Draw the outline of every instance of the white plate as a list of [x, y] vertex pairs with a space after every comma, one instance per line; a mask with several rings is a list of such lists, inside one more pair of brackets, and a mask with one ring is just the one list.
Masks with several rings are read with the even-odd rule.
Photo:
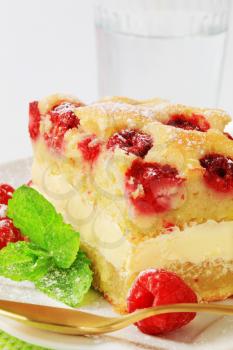
[[[42, 346], [53, 349], [70, 350], [90, 350], [94, 348], [103, 350], [116, 349], [135, 349], [198, 350], [233, 350], [233, 318], [229, 317], [222, 317], [210, 315], [199, 314], [195, 320], [185, 327], [178, 331], [171, 333], [165, 337], [153, 337], [145, 335], [138, 331], [136, 327], [132, 326], [125, 329], [108, 335], [95, 337], [68, 336], [55, 334], [35, 329], [4, 318], [0, 316], [0, 328], [12, 335], [33, 344]], [[33, 285], [29, 283], [17, 283], [0, 277], [0, 298], [30, 302], [56, 306], [63, 305], [49, 298], [42, 293], [35, 290]], [[28, 182], [30, 175], [31, 159], [25, 159], [6, 164], [0, 165], [0, 182], [7, 182], [15, 186]], [[109, 304], [101, 298], [90, 306], [81, 309], [101, 314], [109, 315], [113, 315], [114, 313]], [[224, 302], [233, 304], [233, 298]]]

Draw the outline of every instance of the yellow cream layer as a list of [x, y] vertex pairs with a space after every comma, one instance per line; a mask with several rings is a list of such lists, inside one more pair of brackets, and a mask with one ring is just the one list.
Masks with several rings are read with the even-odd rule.
[[163, 267], [169, 265], [174, 261], [184, 262], [190, 262], [198, 264], [206, 260], [214, 260], [221, 258], [227, 261], [233, 260], [233, 221], [227, 221], [218, 223], [213, 221], [187, 227], [182, 232], [177, 227], [172, 232], [168, 232], [156, 237], [144, 241], [137, 244], [130, 243], [127, 239], [127, 234], [123, 234], [120, 228], [113, 218], [98, 207], [98, 203], [94, 205], [88, 200], [88, 196], [83, 194], [81, 195], [71, 186], [63, 175], [56, 175], [51, 173], [48, 166], [34, 159], [32, 171], [32, 178], [34, 187], [47, 197], [55, 206], [58, 212], [62, 214], [66, 222], [70, 223], [81, 233], [81, 240], [98, 250], [105, 258], [109, 262], [120, 272], [129, 274], [153, 267]]

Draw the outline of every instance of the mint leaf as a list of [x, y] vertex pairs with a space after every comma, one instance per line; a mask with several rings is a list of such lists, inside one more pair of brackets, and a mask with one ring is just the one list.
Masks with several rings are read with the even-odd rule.
[[56, 267], [54, 260], [43, 251], [37, 248], [32, 243], [20, 241], [16, 243], [10, 243], [0, 251], [0, 275], [16, 281], [23, 281], [27, 280], [33, 282], [35, 286], [49, 296], [65, 303], [70, 306], [75, 306], [81, 302], [83, 298], [90, 288], [92, 281], [92, 272], [89, 267], [90, 261], [83, 252], [79, 252], [75, 261], [70, 268], [64, 269]]
[[64, 223], [61, 215], [57, 213], [53, 205], [34, 189], [26, 186], [20, 186], [14, 193], [12, 198], [9, 202], [7, 215], [13, 220], [15, 226], [20, 229], [25, 236], [29, 237], [30, 240], [40, 248], [46, 250], [54, 259], [57, 266], [63, 268], [69, 268], [75, 260], [79, 247], [79, 233], [74, 231], [70, 225]]
[[57, 218], [53, 223], [48, 229], [47, 236], [47, 249], [53, 257], [55, 262], [58, 267], [65, 268], [69, 268], [75, 260], [79, 249], [79, 233], [73, 230], [72, 225], [64, 224], [61, 216], [59, 214]]
[[49, 226], [55, 221], [56, 213], [54, 207], [44, 198], [38, 192], [31, 188], [26, 186], [22, 186], [17, 189], [14, 194], [13, 199], [10, 200], [8, 204], [8, 209], [7, 213], [8, 217], [12, 218], [15, 226], [21, 229], [22, 233], [30, 238], [32, 242], [33, 242], [43, 249], [47, 249], [46, 238], [46, 232]]
[[90, 261], [83, 252], [79, 251], [79, 252], [75, 261], [69, 269], [61, 269], [51, 266], [47, 274], [43, 276], [35, 282], [37, 288], [44, 292], [51, 297], [63, 302], [73, 307], [80, 303], [83, 299], [84, 295], [87, 293], [90, 288], [92, 281], [92, 272], [90, 268]]
[[12, 279], [16, 281], [25, 281], [23, 280], [33, 281], [41, 277], [47, 273], [51, 258], [44, 252], [38, 249], [34, 249], [33, 245], [27, 242], [20, 241], [16, 243], [10, 243], [0, 251], [0, 275]]

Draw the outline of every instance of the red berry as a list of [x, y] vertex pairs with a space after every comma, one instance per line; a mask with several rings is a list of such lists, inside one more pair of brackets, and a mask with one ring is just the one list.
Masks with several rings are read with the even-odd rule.
[[[144, 162], [139, 159], [135, 159], [126, 173], [126, 191], [131, 201], [139, 212], [146, 214], [151, 214], [164, 212], [172, 208], [172, 200], [178, 198], [180, 193], [180, 188], [184, 181], [184, 179], [180, 177], [177, 170], [169, 165], [163, 165], [153, 162]], [[183, 200], [184, 196], [179, 197]]]
[[[132, 312], [138, 309], [146, 308], [154, 306], [182, 303], [197, 303], [197, 297], [190, 287], [186, 285], [184, 281], [174, 273], [163, 270], [150, 269], [140, 273], [130, 290], [127, 302], [128, 312]], [[196, 313], [191, 313], [183, 312], [181, 313], [169, 313], [147, 318], [136, 323], [136, 326], [144, 333], [153, 335], [170, 332], [179, 328], [185, 325], [195, 318]]]
[[20, 230], [16, 228], [13, 224], [12, 220], [8, 218], [3, 218], [5, 219], [0, 219], [0, 249], [1, 249], [11, 242], [15, 242], [24, 240], [24, 239], [21, 234]]
[[101, 146], [100, 142], [96, 139], [95, 135], [93, 135], [86, 138], [80, 142], [78, 144], [78, 148], [81, 152], [84, 159], [89, 162], [92, 163], [98, 158], [100, 152]]
[[109, 139], [107, 144], [107, 148], [109, 149], [113, 149], [118, 146], [119, 147], [124, 150], [128, 153], [132, 153], [138, 156], [143, 158], [148, 152], [152, 147], [153, 145], [152, 137], [149, 135], [138, 130], [132, 129], [125, 129], [118, 133], [113, 134]]
[[233, 191], [233, 159], [222, 155], [213, 153], [208, 155], [204, 156], [200, 161], [201, 166], [206, 169], [204, 175], [204, 179], [208, 186], [218, 192], [227, 193]]
[[0, 204], [4, 204], [6, 205], [8, 204], [8, 200], [12, 198], [12, 195], [14, 191], [14, 188], [11, 186], [7, 184], [0, 184]]
[[34, 101], [29, 104], [29, 133], [32, 140], [36, 140], [39, 134], [40, 128], [40, 112], [38, 106], [38, 101]]
[[61, 150], [63, 143], [65, 133], [69, 130], [78, 127], [80, 122], [76, 115], [75, 116], [74, 111], [80, 104], [75, 104], [68, 102], [63, 102], [54, 107], [49, 113], [50, 117], [50, 121], [52, 122], [52, 126], [49, 132], [44, 134], [44, 137], [48, 146], [58, 152]]
[[210, 125], [206, 119], [201, 115], [193, 114], [189, 117], [188, 117], [183, 114], [173, 114], [167, 123], [167, 125], [168, 125], [187, 130], [194, 130], [198, 131], [205, 132], [210, 128]]
[[174, 228], [175, 228], [175, 224], [170, 222], [165, 222], [163, 226], [166, 230], [165, 233], [172, 232], [173, 232]]

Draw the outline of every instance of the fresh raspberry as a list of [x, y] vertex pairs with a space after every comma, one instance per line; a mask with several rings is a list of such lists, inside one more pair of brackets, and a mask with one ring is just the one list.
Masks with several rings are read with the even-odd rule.
[[63, 142], [65, 133], [69, 130], [74, 128], [78, 128], [80, 121], [74, 113], [74, 110], [80, 105], [68, 102], [63, 102], [58, 105], [54, 106], [52, 110], [49, 113], [52, 126], [49, 132], [44, 134], [45, 142], [46, 140], [47, 145], [53, 149], [58, 152], [62, 149]]
[[[127, 300], [127, 308], [130, 313], [138, 309], [146, 308], [154, 306], [183, 303], [197, 303], [197, 297], [190, 287], [186, 285], [184, 281], [174, 273], [163, 270], [150, 269], [140, 273], [131, 288]], [[169, 313], [150, 317], [140, 321], [135, 324], [143, 333], [154, 335], [169, 332], [177, 329], [189, 323], [196, 315], [196, 313], [191, 313], [183, 312], [181, 313]]]
[[32, 140], [36, 140], [39, 135], [40, 127], [40, 112], [38, 106], [38, 101], [34, 101], [29, 104], [29, 133]]
[[228, 132], [224, 132], [225, 135], [231, 140], [233, 140], [233, 136], [229, 133]]
[[93, 135], [86, 138], [80, 142], [78, 144], [78, 148], [81, 152], [84, 159], [89, 162], [92, 163], [98, 158], [100, 152], [101, 146], [100, 142], [96, 139], [95, 135]]
[[15, 242], [24, 240], [23, 236], [21, 234], [20, 230], [16, 228], [13, 224], [12, 220], [8, 218], [2, 218], [4, 219], [0, 219], [0, 249], [1, 249], [11, 242]]
[[132, 129], [125, 129], [118, 133], [113, 134], [109, 139], [107, 144], [107, 148], [109, 149], [113, 149], [118, 146], [122, 149], [126, 151], [127, 153], [131, 153], [135, 154], [135, 155], [143, 158], [148, 152], [152, 147], [153, 145], [152, 137], [149, 135], [138, 130]]
[[[135, 159], [130, 167], [125, 174], [126, 178], [126, 191], [131, 201], [139, 212], [146, 214], [151, 214], [164, 212], [172, 208], [173, 200], [177, 200], [180, 194], [180, 188], [184, 181], [184, 179], [180, 177], [177, 170], [169, 165], [163, 165], [153, 162], [144, 162], [139, 159]], [[184, 196], [181, 195], [180, 199], [184, 201]]]
[[168, 125], [187, 130], [194, 130], [202, 132], [206, 132], [210, 127], [210, 125], [206, 119], [201, 115], [193, 114], [189, 117], [188, 117], [183, 114], [175, 114], [173, 115], [172, 115], [167, 123], [167, 125]]
[[233, 159], [222, 155], [213, 153], [214, 154], [209, 154], [200, 159], [200, 163], [202, 167], [206, 169], [204, 175], [204, 179], [208, 186], [218, 192], [227, 193], [233, 191]]
[[6, 205], [8, 204], [8, 200], [12, 198], [12, 195], [14, 191], [14, 188], [11, 186], [7, 184], [0, 184], [0, 204], [4, 204]]

